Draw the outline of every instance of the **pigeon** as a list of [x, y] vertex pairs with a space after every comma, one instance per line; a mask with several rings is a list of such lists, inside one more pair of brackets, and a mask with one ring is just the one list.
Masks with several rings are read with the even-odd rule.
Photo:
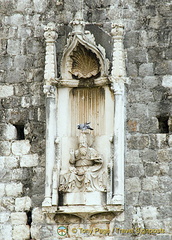
[[92, 130], [94, 129], [89, 126], [90, 122], [87, 122], [83, 124], [78, 124], [77, 127], [78, 129], [83, 131], [88, 129]]

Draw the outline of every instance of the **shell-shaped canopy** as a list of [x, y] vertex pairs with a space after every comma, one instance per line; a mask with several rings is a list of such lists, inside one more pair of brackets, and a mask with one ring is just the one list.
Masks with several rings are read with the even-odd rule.
[[86, 49], [84, 46], [79, 43], [74, 50], [70, 56], [72, 60], [72, 67], [71, 71], [72, 75], [73, 75], [78, 78], [89, 78], [98, 75], [98, 74], [100, 71], [100, 66], [98, 58], [97, 58], [95, 53], [94, 53], [90, 50]]
[[87, 79], [92, 77], [96, 78], [105, 74], [105, 58], [99, 49], [89, 41], [86, 41], [85, 38], [83, 40], [83, 36], [75, 35], [70, 38], [69, 37], [68, 43], [64, 51], [61, 64], [61, 78], [66, 80], [69, 79]]

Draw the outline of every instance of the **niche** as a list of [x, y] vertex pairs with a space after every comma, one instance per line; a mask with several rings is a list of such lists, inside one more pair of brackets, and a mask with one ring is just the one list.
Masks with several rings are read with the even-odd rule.
[[24, 140], [25, 139], [24, 128], [24, 124], [14, 124], [15, 127], [17, 131], [17, 140]]
[[159, 129], [160, 133], [169, 133], [169, 127], [168, 123], [169, 117], [167, 116], [160, 116], [156, 117], [158, 118], [159, 125]]
[[93, 77], [96, 78], [100, 75], [100, 66], [98, 58], [97, 58], [95, 53], [94, 53], [90, 50], [86, 49], [83, 45], [79, 43], [75, 48], [71, 55], [72, 63], [71, 72], [73, 77], [77, 79], [85, 79]]

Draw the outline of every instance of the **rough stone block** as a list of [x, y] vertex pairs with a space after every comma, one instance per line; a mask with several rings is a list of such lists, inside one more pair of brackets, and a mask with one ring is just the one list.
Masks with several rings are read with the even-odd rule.
[[154, 192], [157, 194], [153, 194], [152, 205], [159, 208], [159, 207], [164, 206], [164, 202], [167, 206], [171, 201], [170, 196], [170, 192], [169, 194], [165, 194], [158, 191]]
[[[140, 125], [139, 132], [142, 133], [157, 133], [159, 130], [159, 126], [158, 119], [155, 117], [147, 118], [149, 117], [143, 117], [140, 121]], [[145, 99], [146, 101], [146, 97], [147, 95], [147, 100], [150, 101], [151, 101], [151, 95], [147, 94], [146, 93]]]
[[0, 197], [3, 197], [5, 194], [5, 184], [4, 183], [0, 183]]
[[172, 135], [169, 135], [168, 139], [168, 143], [171, 148], [172, 146]]
[[8, 83], [18, 83], [22, 82], [21, 83], [25, 82], [26, 78], [26, 72], [23, 72], [25, 71], [19, 69], [15, 69], [15, 70], [8, 71], [5, 77], [5, 81]]
[[47, 0], [44, 0], [40, 2], [39, 0], [33, 0], [35, 11], [40, 13], [44, 12], [46, 8], [48, 3]]
[[26, 211], [30, 210], [31, 206], [31, 198], [29, 197], [23, 197], [21, 198], [16, 198], [15, 201], [15, 211], [19, 212], [22, 211]]
[[156, 176], [152, 176], [154, 177], [148, 177], [143, 179], [142, 184], [142, 189], [148, 191], [157, 190], [158, 188], [158, 177]]
[[145, 171], [145, 175], [150, 177], [156, 175], [158, 175], [160, 173], [159, 170], [159, 165], [155, 162], [148, 162], [144, 164]]
[[22, 167], [34, 167], [38, 165], [38, 155], [36, 154], [31, 154], [29, 155], [25, 155], [21, 156], [20, 165]]
[[140, 197], [139, 198], [139, 193], [137, 192], [132, 193], [126, 192], [126, 201], [128, 204], [128, 205], [132, 204], [130, 205], [138, 205], [138, 201]]
[[10, 155], [11, 151], [11, 143], [7, 141], [2, 141], [4, 142], [0, 142], [0, 155], [3, 156], [3, 155], [6, 156]]
[[23, 188], [22, 183], [10, 183], [8, 184], [7, 184], [5, 189], [7, 197], [8, 196], [16, 197], [19, 196], [22, 192], [22, 186]]
[[30, 150], [30, 146], [31, 148], [29, 140], [19, 140], [21, 141], [16, 141], [12, 143], [12, 153], [15, 155], [19, 155], [28, 154]]
[[[162, 235], [163, 234], [159, 235], [156, 236], [157, 240], [171, 240], [171, 236], [169, 235], [167, 235], [169, 233], [165, 230], [165, 233], [168, 233], [166, 235]], [[163, 227], [162, 229], [164, 229]]]
[[[22, 26], [18, 28], [18, 38], [23, 37], [23, 38], [27, 38], [31, 36], [32, 35], [32, 31], [30, 27], [24, 27]], [[27, 65], [25, 65], [25, 69], [27, 69], [27, 66], [26, 68]]]
[[0, 85], [0, 98], [6, 98], [10, 96], [14, 95], [14, 91], [13, 86], [9, 85], [2, 85], [4, 86]]
[[138, 177], [132, 177], [134, 178], [126, 179], [126, 191], [131, 192], [140, 192], [141, 190], [141, 185], [140, 181]]
[[43, 236], [45, 237], [43, 238], [47, 238], [50, 239], [52, 237], [53, 227], [52, 225], [49, 225], [49, 227], [45, 226], [41, 227], [40, 231], [40, 235]]
[[157, 146], [158, 148], [162, 148], [167, 147], [167, 134], [158, 134], [155, 136], [156, 144], [155, 142], [156, 146], [155, 144], [154, 147]]
[[163, 176], [159, 177], [159, 190], [164, 191], [162, 192], [166, 193], [171, 191], [172, 182], [172, 178], [168, 176]]
[[165, 220], [164, 218], [165, 232], [170, 234], [172, 231], [172, 219], [170, 218], [166, 218]]
[[41, 208], [34, 208], [32, 212], [32, 222], [35, 224], [39, 224], [44, 223], [44, 218], [45, 220], [44, 215], [44, 213], [43, 215]]
[[135, 49], [134, 47], [133, 49], [129, 49], [128, 52], [128, 54], [127, 54], [129, 62], [134, 63], [146, 63], [147, 61], [146, 50], [139, 48], [141, 49], [137, 48]]
[[25, 68], [25, 64], [26, 60], [27, 57], [23, 55], [17, 55], [16, 57], [15, 55], [14, 62], [14, 67], [17, 69], [24, 69]]
[[14, 197], [3, 197], [2, 202], [2, 204], [6, 211], [7, 210], [8, 210], [12, 212], [13, 210], [14, 212]]
[[8, 212], [0, 212], [0, 223], [3, 223], [8, 222], [8, 221], [10, 217], [10, 213]]
[[138, 32], [134, 31], [129, 31], [128, 33], [127, 31], [125, 36], [124, 43], [124, 47], [127, 48], [134, 47], [138, 47], [139, 41], [139, 32], [137, 31]]
[[30, 97], [22, 97], [21, 101], [21, 105], [23, 108], [27, 108], [30, 107], [31, 103], [31, 101]]
[[26, 10], [27, 8], [31, 7], [31, 4], [30, 0], [26, 0], [24, 1], [22, 0], [18, 0], [17, 5], [17, 11], [21, 11], [22, 12]]
[[145, 192], [146, 191], [141, 191], [139, 195], [139, 205], [144, 206], [152, 205], [152, 200], [153, 202], [152, 195], [153, 195], [151, 191]]
[[160, 82], [159, 78], [158, 78], [154, 76], [145, 76], [142, 81], [143, 81], [143, 86], [146, 90], [147, 88], [150, 89], [151, 87], [151, 89], [159, 85], [160, 83]]
[[152, 206], [145, 206], [147, 207], [143, 207], [142, 210], [142, 215], [144, 220], [156, 220], [158, 215], [158, 212], [156, 207]]
[[11, 172], [6, 169], [1, 169], [0, 172], [0, 180], [3, 182], [10, 182], [11, 180]]
[[15, 13], [17, 14], [13, 14], [10, 18], [11, 24], [14, 25], [18, 26], [22, 25], [24, 21], [24, 17], [23, 14]]
[[[172, 65], [171, 61], [160, 61], [162, 62], [157, 62], [155, 65], [155, 74], [158, 75], [166, 75], [168, 76], [172, 74], [171, 65]], [[168, 78], [165, 78], [164, 82], [165, 86], [166, 84], [169, 85], [169, 80], [165, 80]]]
[[129, 76], [133, 77], [137, 77], [138, 76], [138, 72], [137, 65], [136, 64], [128, 63], [127, 66], [127, 71]]
[[0, 170], [4, 169], [4, 164], [5, 158], [4, 157], [0, 157]]
[[16, 39], [15, 40], [11, 39], [8, 39], [7, 53], [11, 55], [16, 55], [20, 54], [21, 47], [21, 43], [20, 40]]
[[31, 235], [33, 239], [37, 239], [37, 240], [41, 239], [40, 234], [41, 225], [34, 225], [32, 226], [31, 227]]
[[137, 150], [129, 150], [131, 151], [127, 152], [126, 157], [126, 161], [129, 163], [141, 163], [141, 159], [139, 155], [139, 151]]
[[35, 106], [40, 106], [42, 104], [40, 96], [33, 96], [32, 99], [32, 105]]
[[142, 76], [153, 76], [154, 75], [153, 68], [153, 63], [143, 63], [145, 64], [141, 64], [139, 68], [139, 75]]
[[30, 239], [30, 229], [28, 225], [17, 225], [19, 226], [14, 226], [13, 229], [13, 239], [19, 240], [23, 240]]
[[140, 177], [144, 175], [144, 171], [143, 166], [142, 164], [127, 164], [125, 170], [125, 175], [127, 178], [132, 177], [130, 178], [135, 177]]
[[162, 86], [165, 87], [171, 88], [172, 86], [172, 75], [165, 75], [167, 76], [163, 76], [162, 82]]
[[148, 229], [162, 229], [162, 232], [164, 228], [163, 223], [163, 222], [155, 218], [152, 219], [145, 219], [144, 224], [145, 222], [145, 228]]
[[12, 179], [13, 181], [18, 180], [22, 181], [24, 179], [23, 176], [23, 169], [21, 168], [15, 168], [17, 169], [13, 169], [12, 172]]
[[160, 206], [158, 210], [159, 214], [159, 219], [161, 219], [170, 218], [172, 215], [172, 207], [171, 206], [163, 205], [164, 206]]
[[4, 163], [6, 168], [10, 169], [17, 168], [19, 164], [19, 157], [16, 157], [12, 156], [14, 157], [8, 156], [10, 157], [4, 157]]
[[3, 135], [4, 139], [7, 140], [15, 140], [17, 137], [17, 131], [15, 127], [16, 126], [14, 126], [11, 124], [6, 124], [4, 128]]
[[150, 18], [149, 27], [154, 29], [158, 29], [161, 25], [161, 18], [157, 15], [154, 17]]
[[172, 153], [172, 149], [161, 149], [159, 150], [158, 150], [157, 154], [157, 158], [158, 162], [170, 162], [171, 160]]
[[127, 124], [129, 132], [138, 132], [139, 130], [139, 124], [138, 119], [131, 119], [127, 121]]
[[149, 144], [149, 136], [145, 135], [141, 135], [139, 136], [131, 136], [129, 140], [128, 141], [128, 146], [130, 149], [134, 149], [139, 150], [137, 149], [143, 150], [144, 148], [148, 148]]
[[[160, 173], [162, 176], [168, 174], [170, 169], [170, 168], [168, 164], [169, 163], [163, 163], [159, 164], [159, 167]], [[170, 174], [169, 175], [170, 177]]]
[[152, 162], [156, 162], [157, 155], [156, 150], [150, 149], [146, 149], [144, 150], [139, 152], [139, 154], [140, 158], [145, 162], [149, 162], [148, 163]]
[[11, 223], [14, 225], [25, 225], [27, 222], [27, 216], [25, 212], [15, 212], [11, 213]]
[[9, 239], [7, 240], [12, 240], [12, 226], [8, 224], [0, 224], [0, 239], [2, 240], [6, 240]]

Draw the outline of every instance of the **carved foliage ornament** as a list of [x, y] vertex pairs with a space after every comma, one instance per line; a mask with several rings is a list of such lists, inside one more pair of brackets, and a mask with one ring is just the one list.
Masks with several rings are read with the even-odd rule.
[[71, 57], [72, 61], [73, 59], [71, 72], [75, 77], [82, 78], [89, 78], [93, 76], [96, 76], [100, 71], [100, 66], [98, 58], [97, 58], [95, 53], [94, 53], [90, 50], [86, 49], [83, 45], [79, 44], [78, 44], [75, 49], [72, 53]]

